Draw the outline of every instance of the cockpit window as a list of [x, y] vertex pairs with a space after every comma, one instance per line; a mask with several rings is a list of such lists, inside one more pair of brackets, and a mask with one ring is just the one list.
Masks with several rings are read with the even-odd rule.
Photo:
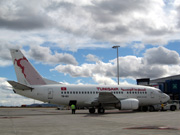
[[159, 93], [164, 93], [162, 91], [158, 90]]

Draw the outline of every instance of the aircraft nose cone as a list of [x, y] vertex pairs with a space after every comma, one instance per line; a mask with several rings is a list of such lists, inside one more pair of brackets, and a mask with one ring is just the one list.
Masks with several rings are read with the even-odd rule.
[[166, 94], [166, 97], [167, 101], [170, 100], [170, 96]]
[[164, 94], [164, 101], [162, 102], [168, 102], [166, 101], [170, 100], [170, 96], [166, 94]]

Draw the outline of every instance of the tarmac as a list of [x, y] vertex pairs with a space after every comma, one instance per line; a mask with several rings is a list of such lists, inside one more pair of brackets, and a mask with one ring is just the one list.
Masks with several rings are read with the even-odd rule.
[[87, 110], [77, 110], [75, 114], [71, 114], [71, 110], [57, 110], [54, 108], [0, 108], [0, 135], [176, 135], [180, 134], [180, 110], [176, 111], [172, 112], [173, 111], [157, 112], [138, 112], [128, 111], [110, 110], [106, 110], [105, 114], [89, 114]]

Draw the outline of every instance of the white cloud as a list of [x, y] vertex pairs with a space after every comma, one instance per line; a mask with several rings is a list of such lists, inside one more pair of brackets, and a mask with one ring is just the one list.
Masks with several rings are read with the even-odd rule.
[[[79, 77], [77, 76], [85, 77], [89, 77], [91, 75], [91, 71], [87, 69], [90, 68], [91, 68], [93, 67], [90, 67], [90, 65], [84, 64], [80, 66], [68, 65], [59, 65], [57, 66], [52, 70], [56, 70], [65, 74], [69, 74], [74, 77]], [[92, 65], [94, 68], [94, 64], [92, 64]]]
[[0, 36], [1, 42], [4, 41], [12, 45], [21, 45], [21, 47], [26, 45], [35, 46], [42, 44], [48, 41], [63, 49], [75, 51], [81, 48], [109, 47], [109, 44], [104, 45], [102, 44], [96, 44], [98, 42], [108, 43], [112, 44], [116, 43], [122, 46], [132, 45], [126, 43], [131, 43], [135, 41], [141, 42], [140, 47], [142, 49], [142, 44], [165, 45], [170, 41], [179, 39], [180, 24], [179, 17], [179, 4], [178, 0], [172, 1], [168, 3], [162, 0], [141, 0], [137, 1], [131, 0], [96, 0], [86, 1], [62, 0], [54, 1], [44, 0], [40, 2], [33, 0], [29, 1], [25, 0], [16, 0], [12, 1], [8, 0], [1, 0], [0, 5]]
[[[21, 49], [25, 56], [27, 56], [29, 58], [36, 60], [38, 62], [40, 62], [46, 64], [58, 64], [62, 63], [67, 64], [77, 65], [78, 63], [75, 58], [75, 57], [70, 54], [66, 53], [58, 53], [56, 50], [53, 55], [53, 53], [50, 48], [51, 47], [45, 47], [32, 45], [30, 48], [27, 52], [22, 49]], [[13, 49], [12, 48], [16, 49], [20, 49], [20, 46], [16, 45], [13, 46], [9, 44], [5, 44], [5, 43], [0, 46], [0, 66], [2, 67], [12, 65], [12, 62], [10, 53], [9, 49]]]
[[0, 41], [0, 45], [1, 43], [0, 48], [0, 67], [3, 67], [7, 66], [12, 65], [12, 62], [9, 49], [12, 48], [19, 48], [19, 46], [15, 45], [13, 46], [10, 44], [9, 43]]
[[117, 82], [116, 82], [110, 78], [109, 77], [101, 76], [97, 74], [96, 75], [92, 75], [94, 76], [92, 77], [94, 81], [100, 85], [117, 85]]
[[146, 50], [145, 56], [144, 58], [144, 62], [147, 62], [147, 64], [152, 65], [152, 64], [165, 65], [176, 65], [180, 64], [180, 60], [179, 55], [176, 51], [169, 50], [163, 47], [159, 47], [157, 48], [153, 48]]
[[[174, 51], [169, 50], [163, 47], [157, 47], [159, 48], [154, 48], [150, 49], [145, 52], [144, 57], [128, 56], [123, 57], [119, 57], [119, 64], [120, 78], [128, 78], [132, 79], [143, 78], [147, 77], [150, 78], [156, 78], [168, 75], [172, 75], [179, 74], [180, 72], [179, 59], [180, 59], [178, 54]], [[56, 66], [53, 70], [56, 70], [61, 73], [68, 74], [69, 74], [74, 77], [91, 77], [95, 80], [93, 81], [100, 83], [100, 84], [108, 82], [109, 84], [113, 84], [113, 80], [111, 80], [111, 78], [115, 78], [117, 75], [117, 63], [115, 58], [107, 63], [100, 61], [99, 61], [94, 64], [90, 64], [86, 63], [83, 64], [78, 66], [70, 65], [60, 65]], [[173, 70], [171, 69], [175, 69], [175, 71]], [[102, 79], [104, 76], [104, 80]]]
[[137, 54], [145, 48], [145, 45], [141, 43], [135, 43], [132, 47], [135, 53], [136, 54]]
[[100, 59], [96, 56], [92, 54], [87, 54], [89, 55], [85, 56], [86, 57], [86, 61], [89, 61], [92, 62], [90, 61], [94, 62], [98, 62], [99, 60]]
[[77, 65], [78, 63], [75, 58], [71, 55], [66, 53], [61, 53], [55, 52], [55, 54], [52, 54], [52, 52], [49, 47], [45, 47], [37, 46], [38, 47], [32, 46], [30, 50], [28, 51], [28, 55], [32, 58], [40, 62], [48, 64], [57, 64], [61, 63], [68, 64]]
[[6, 78], [4, 78], [0, 77], [0, 88], [2, 88], [4, 90], [11, 90], [11, 86], [6, 80]]
[[34, 102], [39, 103], [43, 103], [39, 101], [36, 101], [32, 99], [27, 98], [14, 93], [12, 88], [10, 84], [8, 83], [6, 78], [4, 78], [0, 77], [0, 106], [21, 106], [23, 104], [33, 104]]

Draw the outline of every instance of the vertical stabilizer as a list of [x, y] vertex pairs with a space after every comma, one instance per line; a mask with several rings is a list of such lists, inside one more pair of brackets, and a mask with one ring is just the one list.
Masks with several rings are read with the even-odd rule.
[[43, 85], [47, 84], [45, 82], [41, 76], [35, 69], [27, 59], [22, 53], [20, 50], [12, 49], [10, 50], [14, 66], [18, 82], [22, 84], [29, 85]]

